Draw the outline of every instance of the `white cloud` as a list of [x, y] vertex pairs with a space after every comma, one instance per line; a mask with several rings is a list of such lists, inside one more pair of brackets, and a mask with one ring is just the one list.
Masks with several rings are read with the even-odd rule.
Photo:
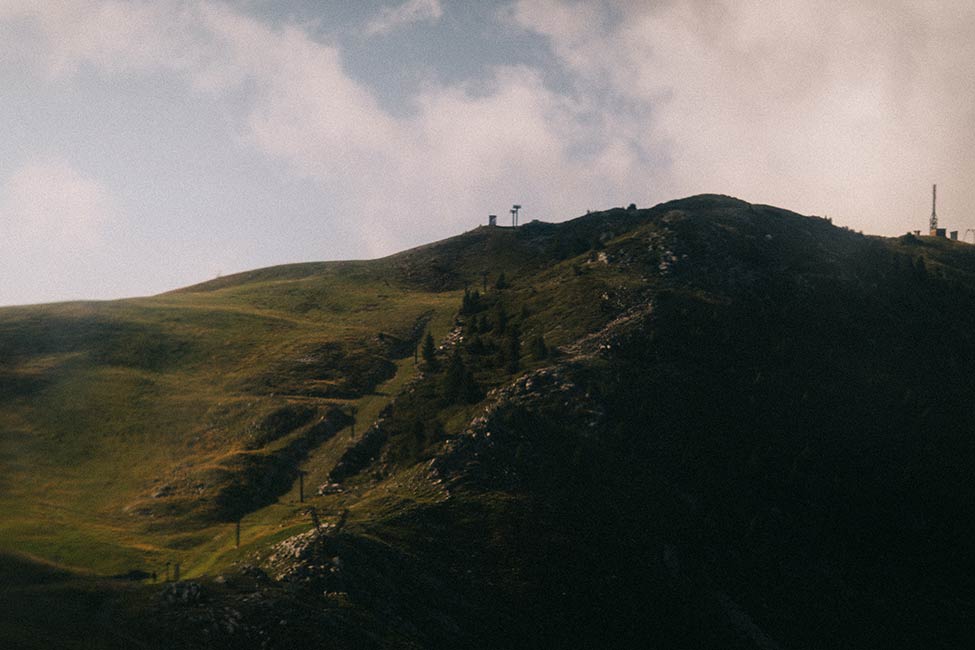
[[[826, 212], [859, 229], [892, 234], [923, 225], [930, 182], [952, 188], [955, 212], [975, 201], [975, 188], [967, 181], [975, 167], [975, 86], [968, 81], [975, 76], [975, 6], [968, 2], [933, 3], [901, 1], [838, 3], [791, 0], [771, 4], [757, 0], [712, 2], [594, 3], [520, 0], [511, 11], [516, 24], [545, 36], [567, 70], [592, 94], [603, 90], [623, 101], [645, 105], [649, 118], [633, 139], [644, 151], [657, 151], [670, 162], [659, 179], [664, 194], [676, 196], [705, 191], [729, 193], [806, 212]], [[616, 22], [606, 22], [612, 11], [620, 17]]]
[[420, 22], [431, 22], [441, 19], [443, 11], [439, 0], [407, 0], [400, 5], [389, 7], [384, 7], [367, 25], [365, 30], [368, 35], [375, 35], [386, 34], [401, 28]]
[[[68, 71], [89, 64], [108, 74], [129, 74], [162, 69], [177, 73], [199, 91], [228, 97], [227, 110], [237, 112], [242, 141], [287, 164], [296, 174], [318, 181], [333, 198], [328, 210], [357, 224], [352, 230], [361, 234], [360, 249], [377, 256], [481, 223], [489, 212], [503, 212], [513, 201], [525, 204], [524, 218], [558, 219], [582, 213], [587, 208], [642, 200], [626, 188], [641, 187], [647, 178], [625, 137], [629, 128], [610, 129], [608, 120], [593, 120], [585, 103], [557, 94], [545, 86], [539, 73], [524, 67], [499, 67], [479, 86], [428, 84], [414, 100], [416, 109], [410, 117], [394, 117], [383, 110], [368, 89], [345, 73], [339, 48], [316, 40], [298, 25], [273, 27], [217, 3], [107, 3], [94, 11], [86, 32], [117, 36], [109, 46], [100, 38], [74, 38], [71, 21], [79, 21], [80, 1], [73, 11], [40, 15], [54, 71]], [[243, 112], [235, 98], [246, 94]]]
[[86, 177], [65, 161], [57, 159], [31, 162], [17, 170], [7, 178], [0, 193], [0, 247], [7, 251], [40, 249], [48, 251], [82, 250], [97, 244], [100, 230], [119, 216], [119, 212], [108, 190], [95, 180]]
[[618, 55], [616, 48], [607, 48], [610, 27], [607, 5], [596, 2], [564, 2], [559, 0], [516, 1], [502, 13], [514, 25], [534, 31], [549, 38], [554, 51], [573, 72], [594, 80], [615, 68], [613, 62]]
[[35, 47], [37, 53], [43, 57], [49, 74], [58, 77], [73, 74], [81, 64], [91, 64], [110, 74], [147, 68], [165, 60], [168, 66], [179, 69], [192, 66], [199, 55], [200, 34], [194, 27], [195, 20], [190, 5], [172, 2], [125, 2], [117, 0], [102, 0], [98, 2], [87, 2], [80, 0], [63, 0], [51, 3], [8, 0], [0, 5], [0, 18], [27, 20], [35, 27], [43, 47]]

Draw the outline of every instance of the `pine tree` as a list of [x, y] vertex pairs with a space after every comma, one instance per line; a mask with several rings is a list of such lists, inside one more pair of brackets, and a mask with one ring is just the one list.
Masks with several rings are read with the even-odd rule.
[[473, 314], [480, 310], [480, 294], [476, 289], [472, 291], [466, 288], [462, 299], [462, 303], [460, 313], [463, 315]]
[[459, 352], [455, 350], [451, 357], [443, 378], [443, 393], [446, 400], [451, 403], [459, 402], [463, 389], [464, 378], [466, 370]]
[[449, 403], [472, 403], [480, 399], [480, 389], [475, 380], [473, 374], [464, 362], [459, 350], [455, 349], [443, 378], [443, 396]]
[[520, 351], [521, 349], [520, 334], [517, 327], [512, 327], [506, 342], [505, 348], [506, 366], [507, 372], [514, 373], [520, 369]]
[[430, 371], [436, 371], [439, 367], [438, 361], [437, 361], [434, 341], [432, 335], [428, 332], [423, 344], [422, 355], [426, 369]]

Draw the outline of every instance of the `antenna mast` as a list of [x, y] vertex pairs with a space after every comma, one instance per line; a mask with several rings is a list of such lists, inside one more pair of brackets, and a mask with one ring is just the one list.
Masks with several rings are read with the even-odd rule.
[[938, 226], [938, 222], [936, 212], [936, 184], [934, 184], [932, 191], [932, 211], [930, 219], [930, 230], [932, 234], [936, 233]]
[[518, 224], [518, 212], [522, 206], [517, 204], [513, 205], [511, 210], [512, 220], [512, 226], [517, 228]]

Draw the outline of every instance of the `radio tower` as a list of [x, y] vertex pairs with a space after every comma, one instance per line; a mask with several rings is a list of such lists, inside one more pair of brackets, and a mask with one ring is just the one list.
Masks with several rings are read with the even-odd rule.
[[930, 219], [930, 232], [932, 235], [936, 235], [938, 227], [938, 222], [936, 212], [936, 184], [934, 184], [932, 191], [932, 213]]

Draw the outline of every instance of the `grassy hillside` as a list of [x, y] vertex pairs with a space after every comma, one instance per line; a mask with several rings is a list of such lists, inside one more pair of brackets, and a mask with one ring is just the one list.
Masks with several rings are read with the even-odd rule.
[[[455, 238], [376, 261], [296, 264], [236, 274], [150, 298], [93, 303], [69, 303], [0, 309], [0, 512], [0, 551], [26, 552], [64, 566], [110, 574], [135, 569], [161, 570], [165, 562], [182, 561], [184, 573], [213, 567], [215, 553], [224, 554], [233, 538], [230, 523], [244, 516], [245, 536], [261, 535], [295, 519], [297, 470], [305, 467], [309, 493], [322, 482], [347, 443], [351, 412], [364, 431], [393, 394], [414, 375], [413, 349], [428, 330], [439, 339], [450, 329], [464, 286], [493, 286], [501, 272], [513, 277], [547, 268], [551, 262], [588, 248], [597, 233], [589, 226], [570, 238], [554, 235], [554, 225], [533, 223], [520, 230], [480, 228]], [[282, 501], [290, 505], [271, 513], [257, 513]]]
[[[334, 264], [285, 267], [150, 298], [101, 303], [75, 303], [0, 309], [0, 459], [4, 467], [0, 497], [0, 549], [28, 552], [54, 562], [108, 573], [151, 566], [183, 556], [192, 565], [191, 550], [217, 535], [216, 523], [232, 520], [289, 491], [302, 454], [293, 447], [325, 418], [345, 429], [348, 406], [371, 397], [374, 387], [413, 367], [398, 360], [412, 357], [414, 341], [429, 327], [442, 335], [454, 308], [455, 294], [430, 292], [385, 273], [381, 265]], [[283, 462], [280, 481], [266, 486], [246, 485], [247, 471], [263, 474]]]
[[[144, 300], [0, 309], [0, 544], [14, 600], [70, 604], [47, 637], [55, 640], [84, 611], [101, 648], [141, 643], [151, 647], [632, 647], [813, 648], [968, 647], [974, 630], [975, 518], [971, 514], [975, 380], [975, 249], [963, 243], [908, 236], [896, 239], [870, 237], [783, 210], [707, 194], [642, 210], [612, 209], [556, 225], [533, 222], [518, 229], [486, 228], [376, 261], [293, 265], [238, 274]], [[104, 582], [104, 575], [162, 568], [178, 560], [205, 596], [173, 602], [159, 586]], [[24, 628], [0, 619], [0, 641], [30, 645]], [[414, 363], [414, 352], [429, 330], [438, 346]], [[297, 471], [305, 471], [306, 505], [298, 504]], [[324, 528], [315, 533], [306, 506], [314, 506]], [[242, 518], [241, 549], [234, 546], [234, 522]]]

